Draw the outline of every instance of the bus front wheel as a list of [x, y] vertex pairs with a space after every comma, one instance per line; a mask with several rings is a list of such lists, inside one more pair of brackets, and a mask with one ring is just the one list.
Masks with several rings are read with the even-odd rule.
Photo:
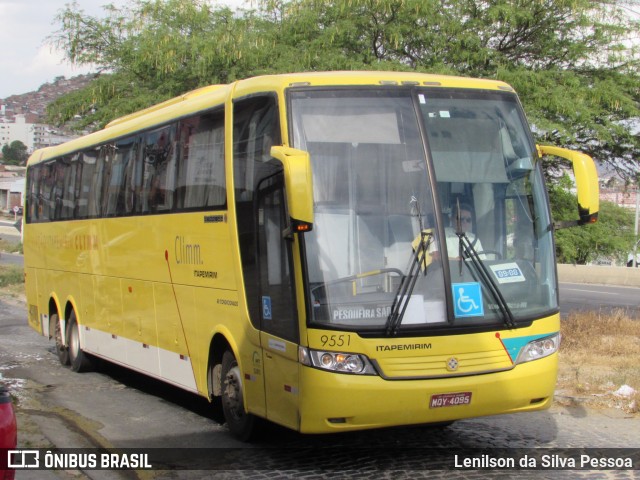
[[54, 327], [54, 333], [56, 353], [61, 364], [66, 366], [70, 364], [69, 356], [68, 343], [65, 346], [62, 340], [62, 327], [57, 313], [53, 313], [50, 318], [50, 322]]
[[91, 359], [83, 352], [80, 345], [79, 328], [76, 319], [75, 312], [72, 312], [69, 319], [68, 325], [68, 334], [67, 341], [69, 356], [69, 360], [71, 365], [71, 369], [75, 372], [84, 372], [92, 369]]
[[253, 415], [245, 411], [244, 404], [244, 394], [242, 373], [236, 360], [232, 352], [226, 351], [223, 356], [222, 361], [221, 379], [222, 399], [222, 406], [226, 422], [232, 435], [242, 441], [249, 441], [253, 436], [255, 432], [255, 424], [256, 420]]

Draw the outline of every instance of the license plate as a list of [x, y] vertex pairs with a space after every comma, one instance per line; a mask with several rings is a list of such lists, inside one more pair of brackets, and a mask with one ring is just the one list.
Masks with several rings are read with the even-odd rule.
[[440, 394], [432, 395], [430, 401], [430, 408], [448, 407], [466, 405], [470, 404], [471, 400], [471, 392], [459, 392], [457, 393], [452, 393]]

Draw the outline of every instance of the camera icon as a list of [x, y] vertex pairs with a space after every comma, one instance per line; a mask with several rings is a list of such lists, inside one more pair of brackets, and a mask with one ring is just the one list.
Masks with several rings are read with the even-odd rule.
[[39, 468], [40, 464], [40, 452], [37, 450], [8, 450], [7, 466], [11, 469], [22, 469]]

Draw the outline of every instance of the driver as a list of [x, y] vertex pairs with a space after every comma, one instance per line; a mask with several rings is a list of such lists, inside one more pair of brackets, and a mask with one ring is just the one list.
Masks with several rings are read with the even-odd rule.
[[465, 203], [460, 203], [456, 202], [454, 206], [451, 218], [451, 226], [445, 228], [445, 232], [447, 247], [449, 258], [459, 258], [460, 250], [460, 241], [456, 232], [459, 227], [461, 232], [465, 233], [470, 242], [481, 259], [485, 259], [482, 246], [480, 241], [473, 232], [473, 216], [471, 207]]

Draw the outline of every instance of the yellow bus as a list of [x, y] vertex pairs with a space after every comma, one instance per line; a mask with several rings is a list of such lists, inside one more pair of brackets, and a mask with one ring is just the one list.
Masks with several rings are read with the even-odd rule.
[[208, 398], [217, 417], [237, 438], [250, 439], [262, 418], [307, 434], [414, 424], [444, 423], [470, 417], [549, 408], [556, 383], [560, 323], [552, 221], [539, 158], [550, 153], [572, 162], [578, 187], [577, 225], [595, 221], [598, 209], [598, 188], [594, 163], [588, 156], [555, 147], [536, 146], [515, 92], [503, 82], [399, 72], [327, 72], [264, 76], [203, 88], [113, 121], [102, 130], [58, 146], [36, 151], [28, 162], [24, 241], [28, 322], [36, 331], [55, 340], [59, 360], [76, 371], [88, 369], [96, 358], [108, 360]]

